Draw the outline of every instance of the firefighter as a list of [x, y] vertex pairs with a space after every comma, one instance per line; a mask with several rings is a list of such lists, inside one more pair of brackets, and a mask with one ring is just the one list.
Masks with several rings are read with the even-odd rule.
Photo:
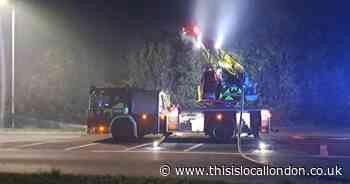
[[218, 78], [214, 69], [212, 66], [208, 65], [206, 68], [201, 80], [201, 83], [203, 87], [203, 97], [204, 99], [215, 100], [217, 95], [217, 90], [219, 83]]

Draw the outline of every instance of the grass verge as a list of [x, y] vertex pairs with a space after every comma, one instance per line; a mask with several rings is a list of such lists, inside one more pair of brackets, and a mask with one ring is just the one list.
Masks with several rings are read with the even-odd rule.
[[[146, 177], [138, 177], [116, 176], [92, 176], [72, 175], [62, 174], [58, 171], [54, 170], [54, 171], [48, 173], [28, 174], [0, 173], [0, 183], [3, 184], [209, 184], [213, 183], [218, 184], [228, 184], [228, 182], [220, 181], [210, 181], [195, 179], [189, 179], [183, 178], [179, 179], [175, 178]], [[234, 184], [264, 184], [259, 182], [258, 183], [254, 182], [234, 182]], [[288, 182], [281, 182], [281, 184], [291, 184]]]

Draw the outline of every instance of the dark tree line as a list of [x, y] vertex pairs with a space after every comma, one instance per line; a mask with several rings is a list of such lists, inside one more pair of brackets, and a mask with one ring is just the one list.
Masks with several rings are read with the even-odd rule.
[[[88, 90], [90, 85], [107, 85], [119, 83], [125, 83], [135, 87], [147, 89], [160, 89], [168, 91], [172, 96], [173, 101], [184, 106], [195, 106], [196, 89], [206, 62], [200, 52], [193, 50], [182, 43], [178, 32], [161, 30], [157, 27], [151, 27], [141, 30], [139, 25], [124, 25], [110, 31], [106, 28], [101, 31], [97, 28], [90, 30], [74, 29], [70, 27], [56, 27], [49, 29], [49, 20], [26, 21], [27, 17], [23, 15], [18, 18], [20, 32], [18, 39], [16, 81], [16, 105], [17, 113], [47, 119], [78, 123], [84, 123], [88, 101]], [[283, 122], [301, 120], [310, 120], [305, 123], [313, 122], [349, 120], [347, 113], [350, 105], [349, 86], [346, 60], [348, 56], [339, 49], [348, 46], [349, 38], [338, 36], [345, 39], [333, 39], [332, 35], [323, 26], [306, 23], [298, 17], [284, 16], [275, 16], [267, 21], [256, 21], [256, 24], [244, 27], [232, 44], [228, 44], [228, 49], [239, 55], [253, 79], [257, 83], [259, 99], [258, 106], [272, 109], [276, 120]]]
[[170, 94], [175, 103], [178, 103], [185, 107], [189, 107], [194, 106], [196, 99], [196, 90], [200, 80], [201, 74], [207, 62], [199, 50], [194, 50], [190, 47], [182, 42], [179, 34], [175, 33], [160, 33], [159, 37], [154, 40], [146, 41], [141, 49], [131, 53], [127, 58], [127, 63], [129, 63], [129, 71], [128, 80], [130, 85], [139, 88], [155, 90], [164, 90]]

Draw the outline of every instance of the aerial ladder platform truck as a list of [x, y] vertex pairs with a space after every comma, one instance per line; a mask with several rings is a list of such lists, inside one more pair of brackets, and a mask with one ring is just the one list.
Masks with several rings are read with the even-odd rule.
[[[219, 142], [230, 140], [233, 136], [241, 117], [243, 119], [242, 132], [255, 137], [259, 138], [260, 133], [269, 133], [271, 118], [271, 112], [266, 109], [260, 109], [254, 105], [257, 99], [256, 86], [250, 79], [249, 74], [239, 60], [239, 57], [228, 52], [221, 48], [216, 48], [213, 42], [200, 40], [199, 29], [195, 26], [185, 26], [180, 32], [182, 40], [185, 44], [198, 50], [204, 55], [206, 66], [203, 71], [201, 79], [197, 88], [197, 107], [188, 109], [179, 109], [176, 105], [172, 104], [170, 97], [165, 91], [150, 91], [128, 87], [92, 87], [90, 91], [88, 115], [88, 132], [92, 134], [99, 133], [111, 133], [114, 139], [120, 140], [126, 137], [138, 138], [148, 134], [162, 134], [166, 135], [184, 133], [201, 133]], [[242, 102], [248, 104], [247, 108], [241, 113], [240, 105]]]

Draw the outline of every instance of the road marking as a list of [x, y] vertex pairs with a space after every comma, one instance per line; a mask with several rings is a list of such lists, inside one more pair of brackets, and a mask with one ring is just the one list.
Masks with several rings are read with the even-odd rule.
[[203, 144], [202, 143], [194, 145], [189, 148], [185, 149], [184, 152], [188, 152], [193, 150], [199, 147], [203, 146]]
[[[116, 150], [93, 150], [89, 152], [100, 153], [152, 153], [177, 154], [205, 154], [222, 155], [240, 155], [240, 153], [224, 152], [193, 152], [175, 151], [162, 151], [152, 150], [148, 151], [146, 150], [138, 151], [134, 151]], [[256, 154], [250, 153], [246, 153], [246, 155], [255, 155], [256, 157]]]
[[124, 150], [121, 151], [128, 152], [136, 149], [147, 146], [153, 144], [151, 143], [146, 143], [144, 144], [140, 144], [142, 145], [135, 146], [128, 148], [127, 148]]
[[337, 137], [333, 138], [329, 138], [329, 140], [343, 141], [345, 141], [350, 140], [350, 138], [346, 137]]
[[315, 158], [330, 159], [350, 159], [350, 156], [332, 155], [325, 156], [319, 155], [306, 155], [306, 157]]
[[50, 143], [51, 142], [38, 142], [36, 143], [27, 144], [23, 145], [16, 146], [13, 148], [26, 148], [39, 145]]
[[78, 146], [69, 147], [64, 149], [64, 151], [69, 151], [83, 148], [96, 145], [99, 143], [89, 143], [91, 144], [87, 144]]
[[4, 152], [9, 151], [21, 151], [21, 149], [13, 148], [0, 148], [0, 151], [6, 151]]
[[305, 139], [305, 137], [300, 135], [294, 135], [289, 137], [292, 137], [290, 138], [297, 139]]
[[[200, 152], [196, 151], [192, 152], [176, 151], [147, 151], [149, 150], [135, 151], [115, 150], [92, 150], [89, 152], [98, 153], [145, 153], [166, 154], [190, 154], [219, 155], [226, 155], [241, 156], [241, 154], [236, 152]], [[302, 154], [298, 155], [290, 154], [271, 153], [269, 154], [264, 154], [264, 157], [269, 158], [267, 157], [272, 157], [277, 158], [275, 157], [284, 158], [311, 158], [330, 159], [350, 159], [350, 156], [330, 155], [326, 156], [316, 155], [312, 155]], [[262, 155], [258, 153], [245, 153], [245, 155], [259, 157]]]

